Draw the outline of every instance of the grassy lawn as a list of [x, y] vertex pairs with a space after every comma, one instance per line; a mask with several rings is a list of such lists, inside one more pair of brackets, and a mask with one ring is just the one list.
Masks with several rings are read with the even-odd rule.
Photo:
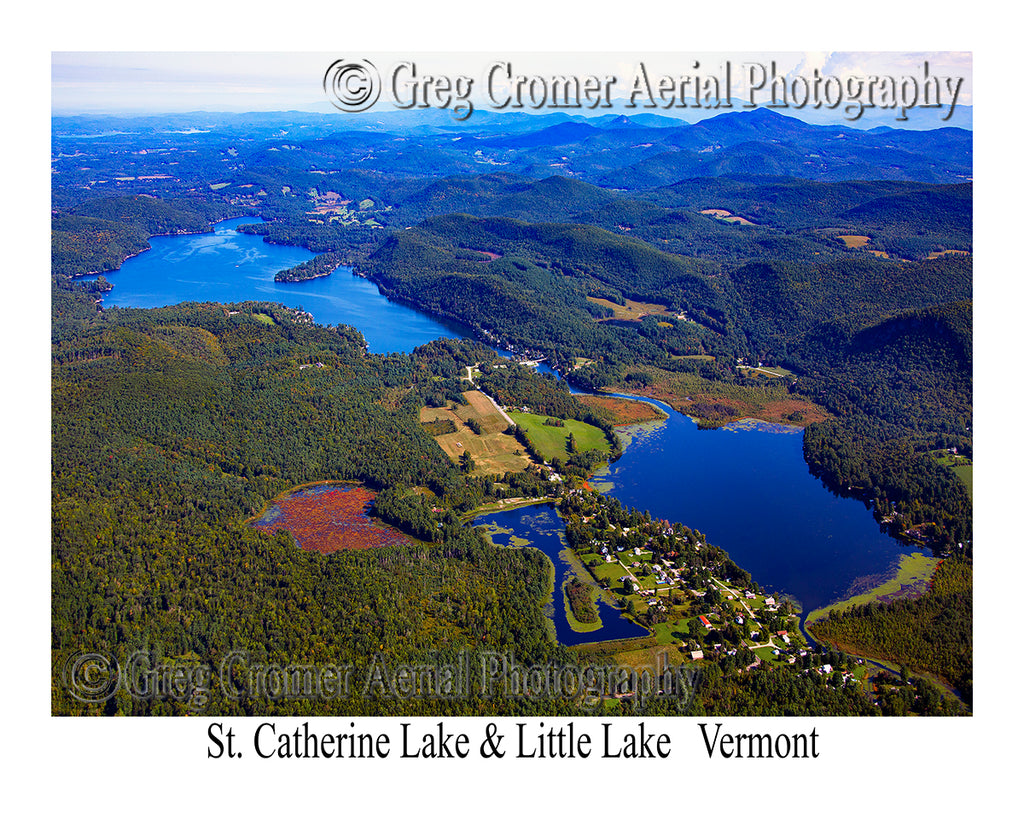
[[776, 649], [771, 646], [764, 646], [759, 648], [754, 649], [752, 652], [764, 662], [778, 661], [778, 656], [771, 653]]
[[659, 645], [663, 645], [672, 644], [689, 637], [689, 619], [681, 619], [683, 620], [670, 621], [654, 625], [655, 634]]
[[558, 427], [545, 425], [546, 416], [519, 412], [509, 412], [513, 421], [524, 430], [536, 450], [548, 461], [557, 458], [565, 459], [568, 454], [566, 444], [570, 433], [574, 436], [578, 452], [596, 449], [602, 452], [610, 453], [611, 449], [603, 431], [594, 426], [570, 419], [564, 421], [564, 426]]
[[598, 580], [607, 579], [612, 581], [617, 580], [628, 573], [620, 564], [616, 562], [611, 563], [603, 562], [604, 563], [589, 569]]

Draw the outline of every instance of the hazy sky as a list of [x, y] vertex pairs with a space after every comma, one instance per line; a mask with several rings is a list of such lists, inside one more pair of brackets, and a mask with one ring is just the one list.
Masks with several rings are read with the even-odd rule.
[[809, 78], [815, 68], [824, 75], [837, 77], [882, 75], [922, 77], [922, 66], [927, 60], [932, 75], [964, 77], [957, 105], [973, 105], [972, 60], [969, 52], [721, 52], [521, 53], [511, 52], [461, 53], [201, 52], [52, 52], [52, 109], [54, 113], [301, 110], [332, 111], [322, 86], [325, 69], [338, 58], [370, 58], [385, 78], [383, 93], [376, 110], [392, 110], [387, 80], [391, 68], [402, 61], [413, 61], [419, 74], [473, 77], [474, 94], [479, 102], [487, 68], [498, 60], [510, 63], [515, 74], [536, 75], [617, 76], [619, 93], [626, 94], [641, 61], [652, 76], [707, 74], [721, 76], [726, 61], [732, 66], [734, 96], [744, 94], [744, 64], [757, 63], [768, 67], [774, 60], [778, 75], [799, 74]]

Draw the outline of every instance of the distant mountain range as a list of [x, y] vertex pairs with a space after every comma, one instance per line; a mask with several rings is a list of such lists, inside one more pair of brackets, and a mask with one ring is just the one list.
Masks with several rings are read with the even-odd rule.
[[882, 127], [867, 130], [841, 125], [815, 125], [764, 107], [723, 113], [690, 124], [652, 113], [614, 114], [588, 119], [560, 114], [537, 115], [479, 111], [463, 123], [453, 121], [449, 113], [437, 110], [325, 115], [291, 112], [240, 114], [188, 114], [130, 117], [58, 117], [53, 120], [54, 140], [121, 133], [182, 141], [221, 140], [236, 133], [241, 144], [259, 142], [256, 154], [240, 155], [249, 169], [270, 166], [317, 172], [356, 167], [369, 159], [377, 172], [423, 176], [470, 175], [497, 171], [541, 179], [554, 175], [576, 179], [614, 190], [648, 190], [688, 179], [732, 175], [783, 176], [822, 181], [895, 180], [942, 184], [969, 182], [973, 173], [973, 136], [970, 130], [948, 127], [922, 130]]

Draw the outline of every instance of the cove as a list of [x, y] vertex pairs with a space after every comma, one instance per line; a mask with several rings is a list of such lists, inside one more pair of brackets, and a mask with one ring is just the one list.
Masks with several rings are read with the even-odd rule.
[[[806, 612], [844, 597], [851, 586], [892, 574], [901, 554], [913, 550], [882, 533], [862, 502], [833, 495], [808, 470], [802, 454], [802, 433], [798, 430], [771, 431], [767, 424], [701, 431], [692, 420], [658, 401], [650, 401], [668, 413], [668, 419], [622, 430], [631, 439], [622, 457], [594, 478], [599, 487], [625, 504], [700, 530], [766, 589], [795, 596]], [[275, 273], [313, 257], [306, 249], [264, 243], [261, 237], [237, 233], [235, 226], [255, 220], [243, 217], [218, 223], [211, 234], [151, 238], [152, 249], [126, 261], [120, 270], [105, 275], [115, 288], [104, 296], [104, 307], [159, 307], [187, 301], [233, 302], [262, 299], [308, 310], [321, 324], [349, 324], [361, 330], [373, 353], [407, 352], [436, 338], [472, 337], [467, 328], [439, 320], [409, 306], [386, 300], [374, 284], [341, 267], [331, 276], [298, 283], [274, 283]], [[501, 526], [543, 548], [541, 536], [532, 531], [528, 508], [520, 517], [504, 511]], [[577, 643], [609, 638], [601, 632], [574, 633], [564, 636]], [[617, 610], [600, 603], [603, 623], [621, 619]], [[551, 543], [557, 573], [560, 562]], [[554, 372], [542, 363], [541, 372]]]
[[[552, 598], [548, 600], [547, 609], [554, 622], [556, 639], [563, 645], [571, 646], [594, 642], [646, 636], [649, 632], [641, 626], [625, 617], [614, 607], [599, 597], [596, 603], [602, 624], [601, 629], [585, 632], [573, 631], [566, 615], [562, 589], [563, 583], [573, 574], [567, 562], [560, 557], [560, 552], [568, 548], [564, 534], [564, 524], [554, 504], [539, 504], [521, 507], [477, 517], [474, 523], [487, 529], [490, 536], [496, 544], [506, 546], [516, 545], [512, 538], [529, 541], [529, 546], [540, 549], [551, 561], [554, 567], [554, 588]], [[589, 576], [583, 576], [583, 580], [590, 580]]]

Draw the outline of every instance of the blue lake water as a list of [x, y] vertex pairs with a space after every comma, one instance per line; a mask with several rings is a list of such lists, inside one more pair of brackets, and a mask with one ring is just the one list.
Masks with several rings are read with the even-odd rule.
[[564, 533], [564, 525], [553, 504], [541, 504], [480, 516], [474, 521], [478, 525], [498, 528], [491, 531], [491, 537], [498, 545], [509, 545], [513, 535], [528, 539], [532, 546], [544, 552], [551, 560], [555, 568], [554, 591], [548, 605], [549, 613], [553, 618], [558, 642], [569, 646], [592, 642], [644, 636], [649, 633], [646, 629], [624, 617], [618, 610], [599, 598], [597, 603], [602, 625], [600, 629], [587, 632], [574, 632], [567, 621], [562, 589], [563, 583], [572, 573], [567, 563], [558, 555], [567, 548]]
[[458, 338], [465, 332], [455, 324], [443, 322], [409, 306], [386, 300], [373, 283], [352, 275], [351, 268], [341, 267], [330, 276], [297, 283], [275, 283], [274, 274], [313, 258], [314, 254], [303, 248], [265, 243], [261, 237], [237, 233], [236, 226], [260, 220], [240, 218], [217, 223], [212, 234], [154, 237], [150, 241], [152, 248], [126, 261], [120, 270], [104, 274], [115, 289], [104, 295], [104, 307], [160, 307], [188, 301], [239, 302], [249, 300], [263, 300], [305, 309], [322, 325], [346, 324], [359, 328], [373, 353], [406, 352], [439, 337]]
[[[744, 429], [699, 430], [695, 422], [661, 404], [669, 418], [630, 429], [631, 440], [622, 458], [597, 477], [596, 484], [624, 503], [701, 531], [766, 588], [795, 596], [807, 611], [841, 597], [855, 580], [890, 571], [901, 554], [912, 550], [881, 533], [863, 503], [835, 496], [810, 475], [802, 456], [802, 433], [795, 429], [784, 432]], [[464, 336], [464, 329], [383, 297], [374, 285], [342, 267], [331, 276], [299, 283], [275, 284], [275, 273], [313, 257], [305, 249], [264, 243], [260, 237], [238, 234], [233, 227], [253, 219], [236, 219], [218, 224], [212, 234], [152, 238], [152, 249], [127, 261], [119, 271], [106, 274], [115, 289], [104, 296], [104, 306], [157, 307], [188, 301], [234, 302], [263, 299], [305, 309], [321, 324], [348, 324], [360, 329], [374, 353], [407, 352], [435, 338]], [[539, 543], [550, 523], [542, 520], [538, 532], [530, 531], [537, 519], [526, 511], [501, 523], [521, 536]], [[570, 631], [566, 639], [591, 642], [599, 632], [578, 635]], [[612, 620], [602, 608], [602, 619]]]
[[856, 580], [892, 570], [901, 554], [915, 551], [881, 532], [864, 503], [835, 495], [810, 473], [802, 455], [802, 429], [765, 424], [742, 424], [715, 430], [701, 430], [693, 420], [656, 401], [650, 401], [669, 414], [666, 420], [626, 428], [631, 439], [622, 458], [596, 474], [593, 485], [619, 499], [623, 504], [651, 512], [654, 517], [683, 522], [723, 549], [763, 587], [794, 596], [802, 605], [805, 612], [841, 598]]

